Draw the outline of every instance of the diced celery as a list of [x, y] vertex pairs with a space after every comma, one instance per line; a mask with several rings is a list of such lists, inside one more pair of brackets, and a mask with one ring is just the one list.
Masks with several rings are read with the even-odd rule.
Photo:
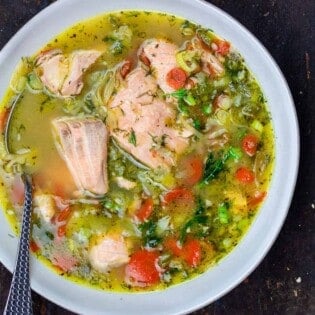
[[229, 150], [229, 153], [232, 158], [237, 161], [241, 159], [243, 155], [242, 150], [239, 148], [235, 147], [231, 147]]
[[199, 65], [197, 60], [195, 59], [197, 58], [195, 52], [189, 51], [181, 51], [176, 54], [176, 61], [179, 66], [180, 67], [185, 71], [189, 73], [193, 72], [197, 69]]
[[226, 203], [223, 203], [219, 204], [218, 210], [218, 214], [219, 222], [223, 224], [227, 224], [229, 221], [229, 214], [228, 210], [229, 204], [225, 202]]
[[187, 96], [186, 96], [183, 98], [186, 103], [190, 106], [194, 106], [196, 105], [196, 101], [194, 97], [193, 98], [192, 94], [188, 93]]
[[264, 127], [263, 126], [261, 122], [256, 119], [251, 123], [251, 128], [252, 128], [259, 132], [260, 133], [262, 133]]
[[204, 114], [209, 115], [212, 113], [212, 104], [210, 103], [206, 103], [208, 104], [204, 104], [202, 107], [202, 110]]

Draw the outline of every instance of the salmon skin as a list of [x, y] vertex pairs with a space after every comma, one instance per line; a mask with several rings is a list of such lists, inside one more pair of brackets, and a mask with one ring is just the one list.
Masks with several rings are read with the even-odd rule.
[[89, 195], [94, 197], [104, 195], [108, 190], [107, 159], [107, 152], [108, 134], [106, 126], [101, 120], [94, 118], [76, 118], [62, 117], [53, 120], [54, 134], [56, 145], [60, 155], [65, 162], [75, 182], [80, 193], [84, 195]]

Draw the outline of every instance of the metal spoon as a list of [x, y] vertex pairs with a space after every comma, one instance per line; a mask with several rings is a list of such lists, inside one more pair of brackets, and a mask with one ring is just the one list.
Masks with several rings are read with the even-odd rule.
[[[25, 187], [23, 211], [22, 223], [16, 263], [9, 293], [4, 312], [3, 315], [33, 315], [31, 292], [29, 274], [29, 248], [31, 224], [32, 202], [32, 183], [31, 176], [22, 173], [22, 178]], [[20, 98], [20, 94], [14, 102], [11, 108], [5, 130], [5, 143], [7, 151], [10, 152], [9, 147], [9, 126], [12, 114]]]

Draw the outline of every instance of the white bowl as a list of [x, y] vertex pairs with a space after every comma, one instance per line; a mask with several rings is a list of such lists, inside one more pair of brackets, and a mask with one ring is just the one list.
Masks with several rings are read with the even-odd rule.
[[[214, 301], [231, 290], [253, 271], [267, 253], [277, 236], [286, 217], [293, 193], [297, 175], [299, 156], [299, 136], [297, 120], [293, 101], [286, 82], [274, 60], [256, 38], [234, 19], [214, 6], [198, 0], [117, 0], [113, 1], [95, 0], [64, 0], [56, 2], [38, 14], [19, 31], [0, 52], [0, 67], [1, 71], [0, 94], [1, 99], [9, 84], [9, 80], [14, 68], [22, 56], [33, 54], [55, 35], [59, 33], [69, 26], [81, 20], [104, 12], [128, 9], [140, 9], [161, 11], [180, 16], [210, 28], [233, 43], [243, 56], [262, 87], [269, 104], [276, 138], [276, 156], [274, 172], [268, 197], [247, 234], [233, 251], [217, 265], [202, 275], [190, 281], [172, 287], [164, 291], [136, 294], [110, 293], [87, 288], [68, 281], [57, 275], [33, 258], [31, 262], [31, 283], [34, 290], [54, 302], [72, 311], [83, 314], [156, 314], [177, 314], [188, 313]], [[12, 272], [16, 255], [17, 239], [8, 235], [12, 233], [2, 211], [0, 211], [0, 260]]]

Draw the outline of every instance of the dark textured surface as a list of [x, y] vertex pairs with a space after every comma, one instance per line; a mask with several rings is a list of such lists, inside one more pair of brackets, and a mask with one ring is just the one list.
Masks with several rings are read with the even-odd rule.
[[[288, 217], [280, 234], [268, 255], [254, 272], [247, 279], [231, 292], [211, 305], [193, 313], [194, 315], [221, 314], [315, 314], [315, 281], [314, 276], [315, 254], [314, 224], [315, 200], [315, 134], [315, 94], [314, 81], [315, 69], [314, 64], [315, 46], [314, 42], [315, 22], [315, 0], [262, 0], [258, 1], [212, 0], [210, 2], [221, 8], [233, 16], [249, 29], [266, 47], [279, 65], [289, 84], [294, 98], [300, 126], [301, 138], [301, 162], [297, 185]], [[12, 35], [35, 14], [53, 1], [47, 0], [0, 0], [0, 48], [2, 48]], [[33, 297], [34, 305], [34, 314], [61, 315], [72, 314], [34, 293]], [[4, 309], [5, 301], [8, 293], [11, 275], [0, 263], [0, 313]]]

